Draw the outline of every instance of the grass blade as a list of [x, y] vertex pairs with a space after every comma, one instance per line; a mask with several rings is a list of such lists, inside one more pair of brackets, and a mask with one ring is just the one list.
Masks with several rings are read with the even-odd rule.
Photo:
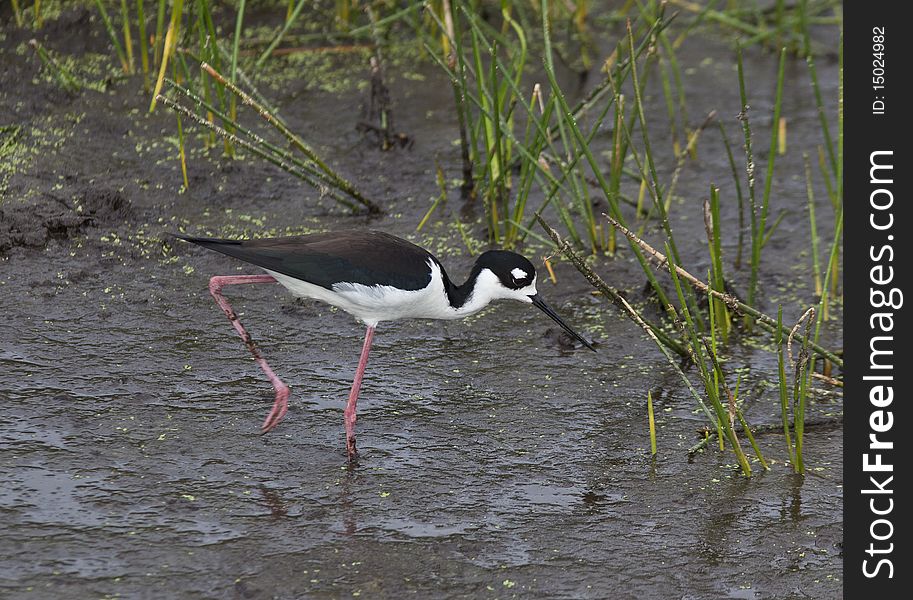
[[123, 49], [106, 10], [101, 0], [95, 0], [95, 4], [98, 10], [107, 33], [114, 47], [122, 66], [123, 72], [130, 73], [130, 67]]
[[773, 117], [771, 127], [771, 139], [768, 154], [768, 161], [760, 211], [752, 233], [752, 255], [751, 270], [746, 301], [750, 306], [755, 304], [760, 267], [761, 253], [767, 233], [766, 223], [769, 210], [769, 204], [774, 174], [775, 160], [777, 153], [779, 129], [778, 125], [781, 115], [786, 56], [786, 51], [784, 47], [780, 53]]
[[787, 452], [788, 460], [795, 465], [795, 459], [789, 423], [789, 408], [783, 342], [782, 311], [782, 305], [778, 306], [777, 321], [776, 340], [778, 364], [778, 385], [781, 408], [781, 415], [783, 428], [784, 438], [787, 448]]
[[156, 99], [159, 95], [163, 84], [168, 62], [176, 47], [183, 13], [183, 0], [174, 0], [172, 7], [171, 20], [165, 37], [159, 69], [159, 74], [155, 85], [153, 89], [153, 97], [150, 104], [149, 113], [153, 112], [156, 104]]
[[282, 28], [273, 40], [263, 52], [255, 63], [255, 68], [259, 70], [270, 56], [297, 19], [305, 5], [308, 4], [308, 0], [300, 0], [293, 11], [288, 17], [284, 23]]
[[127, 73], [132, 74], [134, 73], [134, 62], [132, 38], [131, 34], [130, 25], [129, 13], [127, 4], [127, 0], [121, 0], [121, 12], [124, 41], [124, 46], [126, 51]]
[[138, 30], [141, 65], [143, 76], [143, 86], [144, 92], [149, 92], [149, 51], [147, 37], [144, 8], [144, 0], [137, 0], [137, 10]]
[[[230, 73], [230, 77], [233, 82], [237, 82], [237, 68], [239, 47], [242, 29], [246, 0], [240, 0], [235, 25], [234, 35], [231, 54]], [[230, 115], [232, 122], [236, 121], [237, 113], [236, 96], [232, 96], [230, 106]]]
[[656, 435], [655, 422], [653, 404], [651, 391], [648, 391], [647, 403], [648, 415], [648, 422], [650, 438], [651, 451], [651, 455], [655, 456], [657, 452]]

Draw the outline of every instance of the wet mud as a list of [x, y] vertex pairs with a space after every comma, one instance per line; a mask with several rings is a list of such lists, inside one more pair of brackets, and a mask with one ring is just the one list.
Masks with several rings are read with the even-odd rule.
[[[436, 195], [435, 160], [457, 181], [461, 168], [451, 90], [432, 64], [392, 65], [386, 73], [398, 125], [413, 143], [383, 152], [356, 130], [367, 95], [355, 85], [340, 93], [313, 86], [305, 72], [271, 93], [286, 120], [385, 210], [383, 217], [353, 217], [296, 180], [260, 161], [225, 159], [193, 138], [189, 189], [182, 193], [173, 115], [160, 108], [151, 116], [138, 79], [114, 81], [104, 90], [65, 95], [21, 46], [33, 32], [17, 32], [4, 8], [0, 54], [0, 124], [18, 127], [14, 166], [0, 172], [0, 407], [0, 596], [11, 598], [755, 598], [839, 598], [842, 561], [842, 397], [828, 389], [815, 395], [808, 416], [829, 424], [806, 432], [806, 476], [799, 477], [784, 462], [783, 435], [763, 434], [758, 439], [773, 468], [748, 480], [739, 475], [733, 454], [713, 449], [688, 457], [706, 421], [653, 345], [565, 263], [556, 264], [557, 286], [543, 279], [539, 290], [569, 323], [599, 344], [596, 354], [569, 343], [542, 314], [518, 304], [498, 304], [463, 322], [394, 322], [378, 328], [359, 404], [359, 463], [347, 466], [342, 412], [364, 332], [349, 316], [314, 302], [296, 301], [277, 286], [243, 286], [225, 291], [272, 367], [292, 389], [289, 414], [266, 436], [258, 430], [273, 401], [272, 389], [206, 289], [210, 275], [257, 272], [224, 257], [168, 241], [168, 231], [234, 236], [369, 227], [408, 237], [437, 253], [454, 279], [464, 278], [472, 262], [449, 216], [462, 214], [458, 188], [420, 234], [414, 229]], [[814, 153], [820, 131], [803, 61], [788, 64], [784, 113], [789, 119], [789, 151], [779, 162], [772, 209], [789, 211], [765, 252], [762, 286], [765, 312], [781, 302], [793, 322], [812, 301], [802, 152]], [[724, 230], [737, 220], [731, 176], [719, 136], [707, 133], [680, 178], [672, 220], [686, 262], [699, 274], [709, 268], [700, 207], [712, 181], [722, 189]], [[684, 80], [694, 120], [717, 109], [737, 147], [738, 87], [728, 41], [707, 36], [685, 45], [681, 62], [696, 66]], [[759, 338], [734, 340], [727, 368], [741, 369], [747, 421], [768, 426], [780, 422], [774, 357]], [[745, 53], [757, 140], [767, 140], [777, 58], [755, 48]], [[625, 252], [597, 262], [602, 275], [649, 311], [638, 264]], [[58, 52], [105, 53], [104, 31], [53, 40], [53, 21], [44, 38]], [[646, 408], [648, 389], [656, 407], [659, 454], [650, 458]], [[354, 80], [371, 81], [367, 56], [336, 59]], [[824, 59], [817, 65], [827, 98], [836, 97], [837, 65]], [[841, 347], [842, 332], [835, 323], [822, 334], [826, 346]], [[821, 231], [829, 231], [827, 196], [820, 191]], [[659, 150], [661, 177], [670, 175], [675, 162]], [[655, 117], [653, 139], [663, 140], [663, 118]], [[533, 259], [549, 250], [532, 243], [525, 251]], [[663, 115], [663, 99], [648, 100]]]

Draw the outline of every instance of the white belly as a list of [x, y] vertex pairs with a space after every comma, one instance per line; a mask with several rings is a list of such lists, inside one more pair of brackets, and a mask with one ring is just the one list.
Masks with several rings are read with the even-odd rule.
[[351, 314], [368, 325], [373, 326], [380, 322], [408, 318], [453, 319], [460, 318], [477, 311], [456, 310], [449, 304], [438, 265], [431, 265], [432, 277], [428, 286], [418, 290], [401, 290], [392, 286], [380, 285], [371, 286], [355, 283], [335, 284], [332, 290], [269, 270], [265, 270], [295, 296], [316, 299], [337, 307]]

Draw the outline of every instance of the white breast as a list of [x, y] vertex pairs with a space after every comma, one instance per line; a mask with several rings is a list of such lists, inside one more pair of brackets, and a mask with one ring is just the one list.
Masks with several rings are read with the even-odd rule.
[[316, 299], [337, 307], [351, 314], [368, 325], [375, 325], [379, 322], [408, 318], [453, 319], [472, 314], [451, 307], [446, 294], [440, 268], [434, 261], [428, 260], [432, 279], [426, 287], [418, 290], [402, 290], [388, 285], [377, 285], [371, 286], [358, 283], [335, 283], [332, 290], [268, 270], [266, 271], [295, 296]]

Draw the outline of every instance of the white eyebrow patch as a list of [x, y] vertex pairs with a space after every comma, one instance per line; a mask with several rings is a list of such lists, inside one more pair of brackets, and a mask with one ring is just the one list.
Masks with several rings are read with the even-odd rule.
[[527, 273], [522, 269], [518, 268], [514, 268], [511, 272], [512, 278], [519, 280], [523, 279], [527, 277]]

